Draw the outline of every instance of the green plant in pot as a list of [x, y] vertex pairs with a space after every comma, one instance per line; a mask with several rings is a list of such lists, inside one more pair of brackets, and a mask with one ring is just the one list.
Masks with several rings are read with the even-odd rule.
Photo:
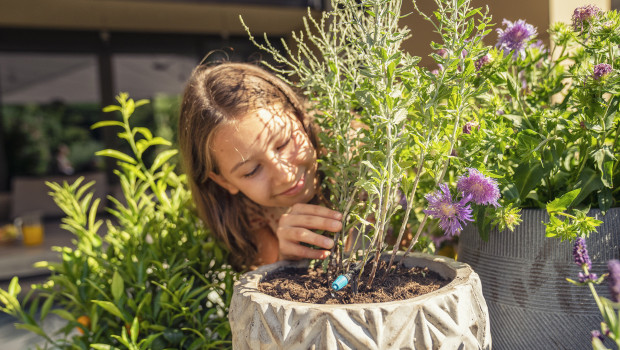
[[[590, 347], [590, 330], [598, 329], [601, 318], [596, 304], [584, 290], [565, 283], [564, 277], [578, 275], [571, 256], [572, 242], [578, 238], [586, 238], [592, 257], [592, 272], [603, 273], [607, 260], [619, 258], [618, 210], [620, 171], [618, 164], [620, 123], [618, 113], [620, 79], [617, 72], [620, 19], [616, 11], [605, 12], [592, 5], [576, 8], [571, 23], [556, 23], [549, 30], [551, 41], [549, 48], [538, 41], [535, 28], [524, 21], [505, 21], [498, 31], [498, 41], [477, 64], [478, 79], [491, 83], [492, 89], [477, 98], [478, 109], [469, 118], [456, 150], [460, 158], [476, 167], [483, 166], [491, 173], [498, 174], [504, 207], [493, 213], [483, 208], [475, 209], [486, 213], [477, 217], [476, 229], [470, 227], [461, 235], [459, 259], [472, 265], [480, 275], [489, 307], [495, 345], [504, 348], [524, 348], [534, 346], [542, 338], [555, 347]], [[506, 271], [498, 276], [498, 266]], [[569, 316], [573, 321], [561, 322]]]
[[[52, 196], [66, 214], [62, 227], [75, 234], [75, 247], [55, 247], [61, 257], [61, 262], [41, 262], [39, 266], [50, 270], [51, 275], [45, 283], [36, 285], [21, 299], [19, 282], [15, 277], [7, 290], [0, 290], [0, 310], [17, 318], [16, 327], [31, 331], [41, 336], [48, 346], [61, 349], [199, 349], [230, 348], [230, 331], [226, 316], [236, 274], [227, 265], [225, 252], [212, 238], [194, 211], [184, 175], [178, 175], [169, 160], [178, 152], [173, 149], [161, 150], [151, 164], [146, 164], [141, 157], [148, 148], [170, 146], [170, 141], [153, 135], [149, 129], [130, 125], [130, 117], [136, 108], [148, 102], [144, 100], [135, 102], [123, 93], [117, 97], [119, 104], [104, 108], [108, 112], [119, 111], [123, 119], [97, 122], [93, 127], [119, 127], [119, 137], [128, 142], [133, 155], [110, 149], [99, 151], [98, 155], [117, 159], [119, 167], [116, 171], [122, 190], [122, 196], [109, 198], [113, 205], [107, 209], [111, 216], [105, 220], [107, 231], [102, 235], [101, 230], [104, 220], [96, 218], [99, 201], [88, 192], [93, 183], [84, 184], [81, 179], [72, 184], [49, 184]], [[52, 333], [44, 330], [43, 325], [50, 313], [64, 319], [65, 325]]]
[[[470, 269], [465, 265], [452, 266], [448, 259], [427, 255], [410, 254], [428, 223], [436, 219], [448, 235], [458, 235], [466, 223], [473, 220], [471, 203], [498, 205], [499, 191], [494, 180], [462, 164], [452, 165], [453, 152], [468, 114], [473, 113], [475, 97], [487, 92], [488, 86], [478, 84], [475, 61], [486, 53], [481, 40], [488, 32], [489, 17], [481, 10], [472, 8], [469, 1], [436, 1], [437, 9], [429, 19], [442, 40], [433, 47], [446, 47], [446, 53], [441, 58], [451, 74], [436, 74], [418, 65], [419, 59], [403, 51], [400, 45], [411, 32], [398, 24], [401, 11], [401, 1], [332, 1], [332, 10], [315, 20], [310, 14], [304, 19], [306, 30], [294, 35], [296, 51], [279, 52], [266, 40], [266, 46], [257, 45], [271, 53], [278, 65], [271, 67], [305, 93], [321, 131], [320, 168], [325, 175], [324, 190], [332, 207], [344, 214], [342, 231], [334, 236], [336, 242], [329, 259], [318, 263], [326, 271], [323, 286], [336, 295], [360, 293], [378, 288], [381, 282], [395, 278], [400, 267], [425, 266], [447, 279], [448, 285], [417, 299], [362, 305], [305, 305], [295, 301], [284, 304], [280, 300], [260, 293], [257, 289], [261, 280], [287, 266], [281, 262], [245, 275], [235, 289], [230, 316], [234, 344], [240, 348], [250, 347], [257, 342], [266, 348], [294, 346], [330, 348], [340, 346], [351, 348], [420, 347], [458, 346], [488, 348], [490, 341], [484, 301], [480, 296], [475, 274], [469, 270], [466, 285], [459, 285], [459, 269]], [[469, 186], [463, 190], [450, 190], [456, 176], [469, 180], [477, 179], [479, 187]], [[409, 229], [413, 237], [407, 246], [399, 246]], [[444, 328], [437, 324], [436, 320], [456, 326]], [[463, 322], [465, 313], [472, 315], [471, 321]], [[394, 245], [386, 243], [392, 234]], [[378, 331], [378, 324], [389, 331]], [[465, 294], [451, 294], [457, 290]]]

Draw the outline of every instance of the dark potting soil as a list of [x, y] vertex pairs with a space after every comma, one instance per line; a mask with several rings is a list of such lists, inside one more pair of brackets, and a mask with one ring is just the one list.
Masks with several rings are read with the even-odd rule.
[[[378, 269], [371, 289], [365, 288], [365, 283], [371, 270], [370, 265], [365, 268], [356, 294], [351, 293], [353, 283], [349, 283], [346, 287], [337, 292], [333, 291], [328, 284], [326, 273], [318, 266], [310, 269], [294, 268], [287, 268], [271, 273], [259, 283], [259, 291], [274, 297], [291, 301], [320, 304], [350, 304], [387, 302], [408, 299], [434, 291], [444, 286], [451, 281], [444, 279], [438, 274], [425, 268], [392, 268], [391, 272], [386, 272], [384, 265]], [[382, 277], [387, 274], [386, 278]]]

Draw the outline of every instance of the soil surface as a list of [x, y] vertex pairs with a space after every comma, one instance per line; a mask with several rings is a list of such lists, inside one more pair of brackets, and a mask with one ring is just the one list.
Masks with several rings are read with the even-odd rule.
[[[269, 274], [259, 284], [259, 290], [268, 295], [278, 298], [292, 301], [319, 304], [350, 304], [387, 302], [408, 299], [434, 291], [449, 283], [451, 281], [443, 279], [440, 275], [425, 268], [392, 268], [391, 272], [387, 273], [384, 267], [378, 269], [372, 287], [368, 290], [365, 285], [371, 270], [370, 265], [365, 268], [356, 294], [352, 294], [352, 288], [355, 284], [353, 280], [344, 288], [336, 293], [330, 287], [332, 280], [328, 283], [326, 274], [319, 266], [311, 269], [287, 268]], [[381, 277], [387, 274], [386, 278]]]

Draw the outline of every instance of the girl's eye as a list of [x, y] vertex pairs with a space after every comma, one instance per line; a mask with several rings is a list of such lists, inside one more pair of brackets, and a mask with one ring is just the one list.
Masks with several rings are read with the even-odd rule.
[[260, 165], [257, 165], [256, 167], [252, 169], [249, 173], [244, 174], [243, 177], [248, 178], [252, 177], [254, 175], [259, 171], [260, 167]]
[[277, 150], [281, 150], [282, 149], [291, 141], [292, 137], [289, 138], [281, 145], [276, 148]]

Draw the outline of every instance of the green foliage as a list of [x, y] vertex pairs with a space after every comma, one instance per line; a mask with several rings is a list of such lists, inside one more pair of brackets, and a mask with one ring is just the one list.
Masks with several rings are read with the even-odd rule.
[[[390, 228], [399, 233], [395, 242], [399, 243], [410, 226], [418, 229], [408, 248], [413, 249], [425, 224], [427, 216], [419, 217], [419, 208], [427, 191], [416, 191], [420, 186], [433, 191], [447, 173], [457, 136], [463, 126], [464, 118], [472, 108], [472, 98], [489, 87], [474, 85], [476, 77], [475, 60], [483, 54], [482, 39], [488, 32], [489, 17], [480, 9], [470, 8], [470, 1], [435, 1], [439, 9], [431, 16], [423, 15], [433, 24], [442, 41], [432, 46], [446, 48], [446, 56], [434, 55], [446, 69], [438, 76], [417, 65], [419, 60], [401, 49], [401, 44], [410, 34], [410, 30], [398, 25], [401, 14], [401, 1], [373, 0], [359, 1], [332, 1], [333, 11], [324, 13], [320, 19], [313, 18], [310, 13], [304, 19], [305, 31], [292, 34], [298, 51], [294, 52], [283, 43], [287, 52], [281, 53], [265, 38], [265, 45], [255, 41], [247, 27], [248, 33], [255, 44], [271, 53], [280, 67], [272, 67], [285, 79], [295, 78], [296, 85], [306, 93], [317, 121], [322, 130], [321, 145], [328, 152], [321, 152], [320, 166], [328, 181], [324, 181], [325, 193], [329, 193], [334, 208], [344, 213], [343, 231], [334, 238], [338, 241], [330, 258], [337, 274], [347, 270], [358, 260], [368, 261], [390, 247], [386, 242]], [[362, 256], [348, 256], [341, 247], [351, 233], [365, 244]], [[395, 227], [391, 227], [395, 215], [402, 217]], [[398, 204], [403, 195], [408, 205]], [[399, 247], [398, 243], [393, 250], [395, 254]]]
[[[504, 202], [523, 208], [547, 208], [552, 216], [547, 226], [548, 235], [569, 239], [588, 234], [594, 223], [581, 225], [585, 231], [570, 227], [573, 221], [561, 220], [554, 213], [573, 208], [600, 208], [603, 213], [619, 205], [620, 193], [617, 185], [620, 180], [620, 169], [618, 165], [620, 122], [618, 107], [620, 100], [620, 76], [617, 69], [619, 65], [620, 15], [615, 11], [601, 12], [581, 24], [577, 23], [572, 26], [562, 23], [553, 24], [549, 30], [551, 45], [546, 47], [533, 38], [524, 44], [526, 54], [520, 55], [489, 50], [490, 62], [479, 69], [478, 84], [490, 86], [489, 92], [476, 97], [477, 108], [469, 118], [481, 127], [466, 135], [461, 135], [457, 150], [464, 159], [471, 159], [474, 164], [485, 164], [491, 172], [504, 175], [500, 180]], [[557, 198], [569, 193], [579, 193], [561, 210], [556, 210]], [[599, 77], [595, 73], [595, 67], [601, 64], [609, 64], [612, 71]]]
[[[63, 258], [61, 263], [39, 263], [51, 271], [51, 276], [45, 284], [37, 285], [21, 302], [17, 298], [20, 288], [15, 277], [6, 291], [0, 289], [0, 310], [18, 318], [23, 323], [16, 325], [42, 336], [57, 349], [217, 349], [230, 347], [230, 332], [227, 315], [235, 274], [226, 263], [226, 253], [212, 238], [194, 211], [185, 176], [177, 174], [170, 161], [178, 151], [170, 149], [159, 152], [152, 165], [146, 166], [141, 157], [149, 147], [171, 145], [168, 140], [152, 135], [148, 129], [130, 126], [129, 120], [135, 109], [148, 102], [144, 100], [136, 102], [123, 93], [117, 97], [119, 105], [107, 106], [105, 112], [119, 111], [123, 119], [98, 122], [92, 127], [120, 127], [119, 137], [127, 141], [133, 155], [114, 150], [104, 150], [96, 154], [116, 158], [120, 167], [115, 172], [119, 179], [123, 194], [121, 198], [110, 197], [112, 219], [106, 219], [107, 233], [103, 236], [98, 233], [104, 221], [96, 217], [99, 200], [92, 200], [93, 194], [88, 192], [93, 183], [83, 184], [81, 179], [72, 184], [49, 183], [55, 201], [66, 214], [62, 227], [75, 234], [75, 248], [55, 248]], [[59, 331], [62, 337], [46, 334], [40, 325], [51, 311], [67, 321], [66, 326]], [[34, 319], [40, 306], [40, 320]]]

